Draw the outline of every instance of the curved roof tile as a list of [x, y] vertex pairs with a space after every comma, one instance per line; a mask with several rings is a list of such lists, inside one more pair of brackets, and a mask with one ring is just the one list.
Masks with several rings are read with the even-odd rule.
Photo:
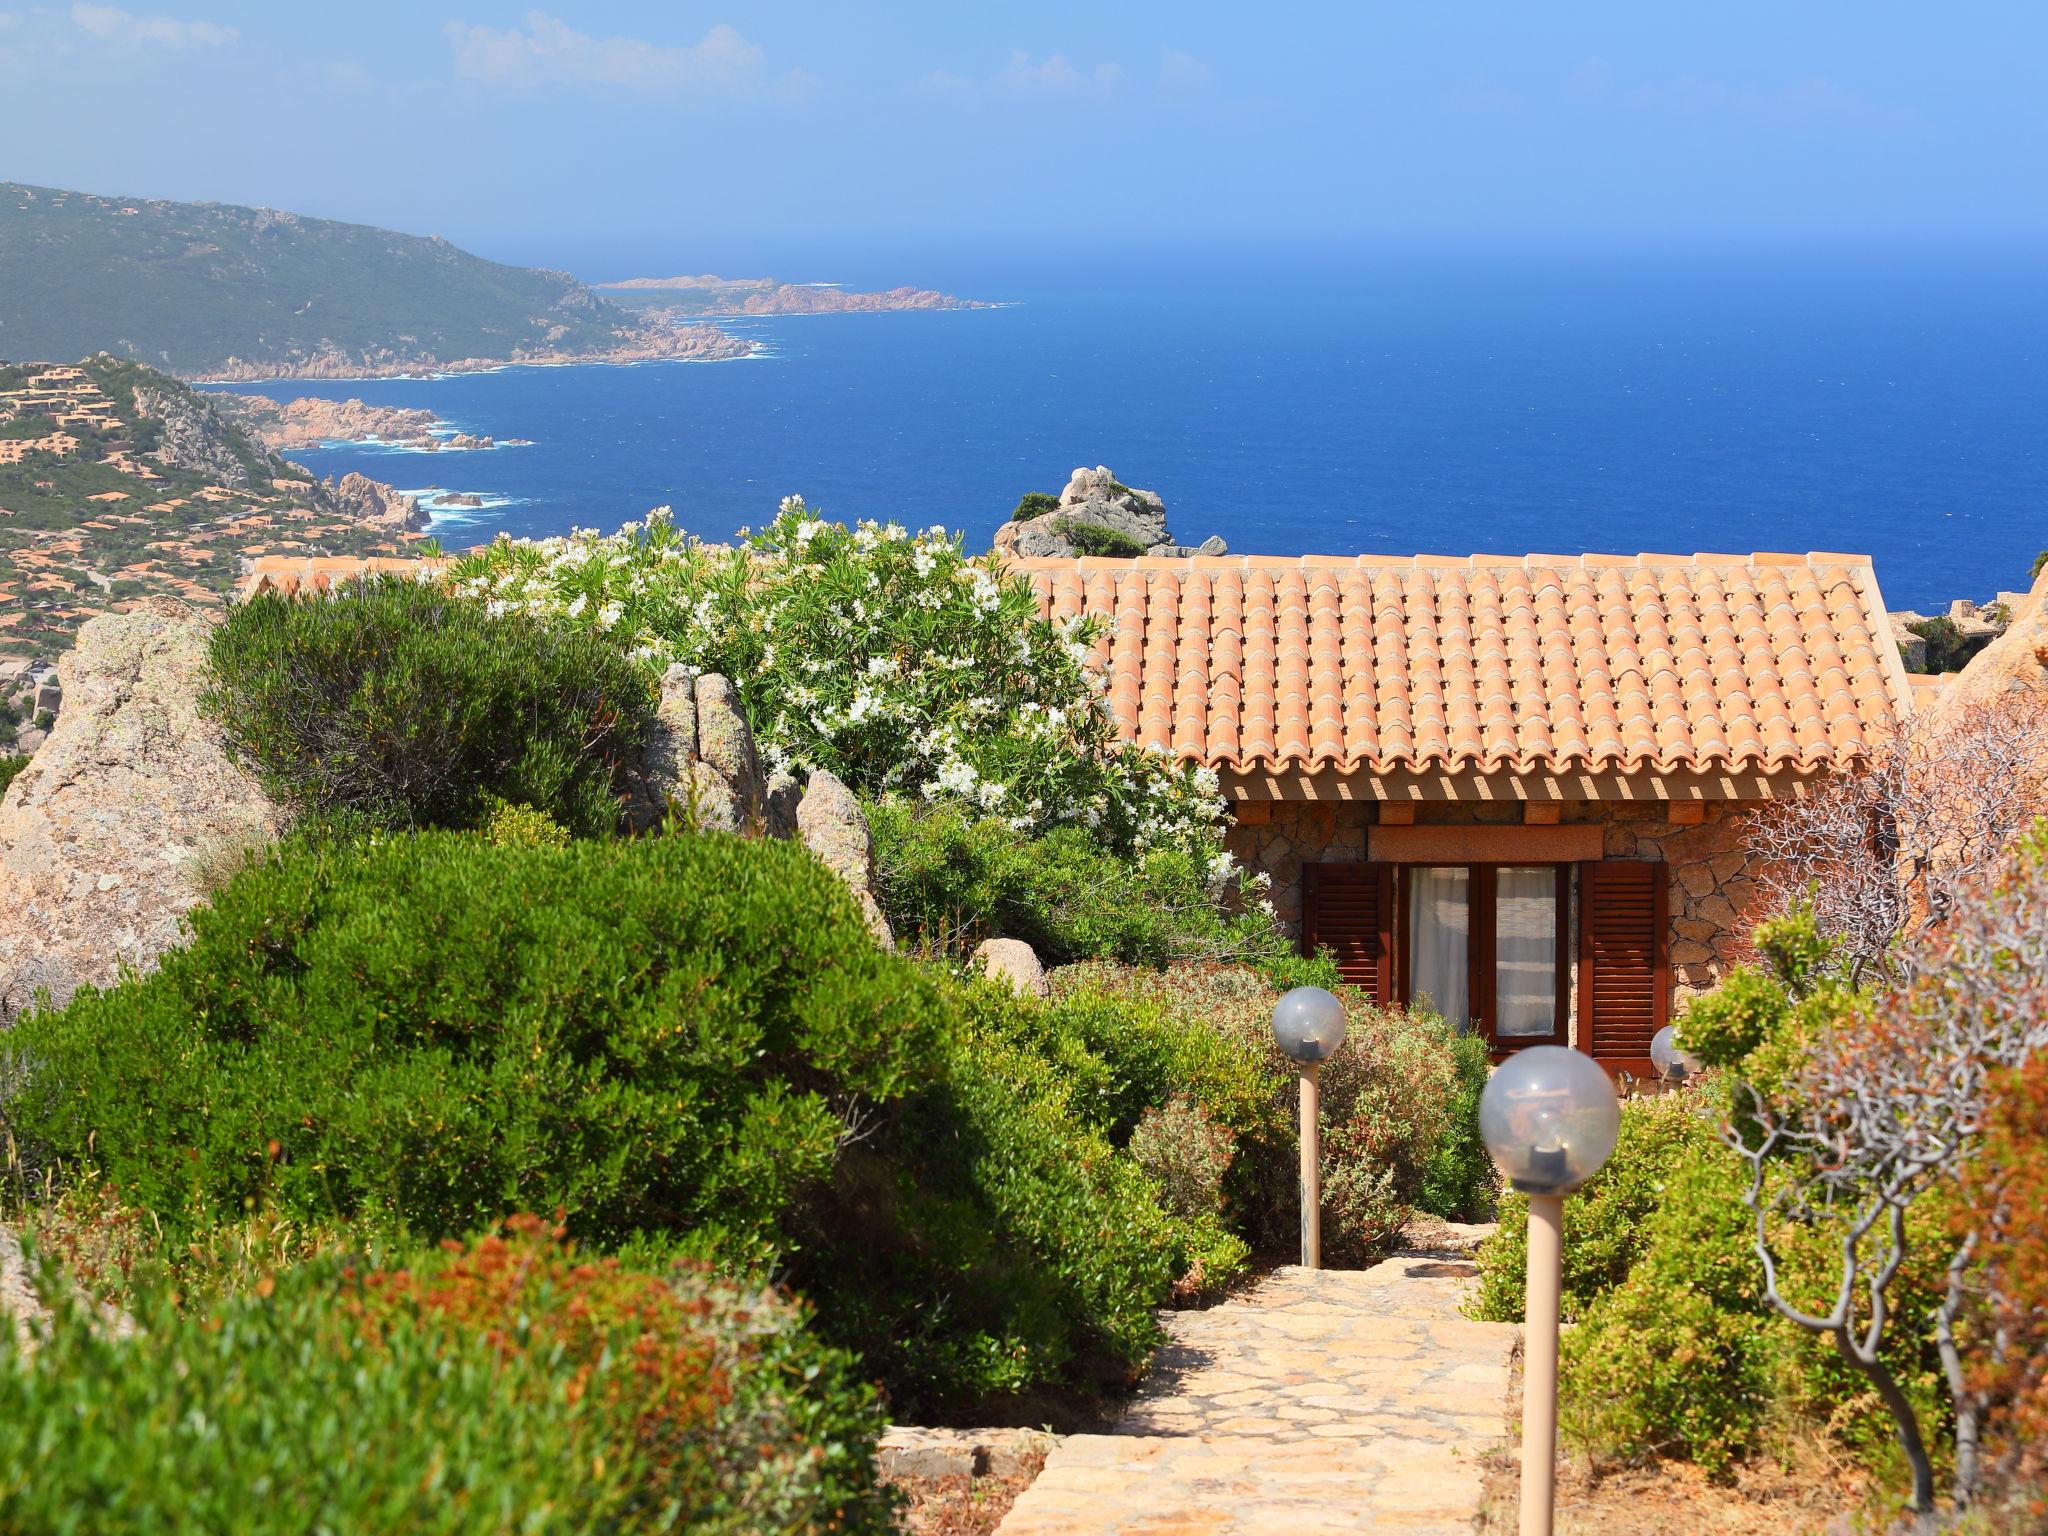
[[1117, 641], [1105, 650], [1110, 700], [1123, 736], [1220, 768], [1334, 767], [1348, 771], [1463, 768], [1675, 770], [1836, 766], [1856, 759], [1912, 707], [1913, 691], [1891, 645], [1870, 561], [1854, 554], [1606, 556], [1137, 559], [1072, 580], [1073, 560], [1019, 560], [1047, 612], [1068, 610], [1077, 595], [1085, 612], [1119, 619]]

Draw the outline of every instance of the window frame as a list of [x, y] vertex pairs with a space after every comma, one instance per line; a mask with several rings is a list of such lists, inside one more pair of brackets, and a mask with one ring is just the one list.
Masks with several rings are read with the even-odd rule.
[[[1495, 1061], [1531, 1046], [1569, 1043], [1571, 977], [1571, 862], [1509, 861], [1462, 864], [1416, 861], [1395, 865], [1393, 930], [1391, 936], [1394, 1002], [1405, 1008], [1411, 1003], [1410, 949], [1412, 926], [1409, 871], [1419, 868], [1464, 868], [1467, 872], [1470, 910], [1468, 925], [1468, 994], [1469, 1028], [1488, 1042], [1490, 1054]], [[1554, 943], [1555, 991], [1552, 1031], [1546, 1035], [1525, 1034], [1500, 1038], [1496, 1032], [1497, 870], [1503, 866], [1550, 869], [1555, 883], [1556, 934]]]

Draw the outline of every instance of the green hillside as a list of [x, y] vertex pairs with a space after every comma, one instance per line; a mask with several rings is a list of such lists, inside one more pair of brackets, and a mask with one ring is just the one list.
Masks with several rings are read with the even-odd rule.
[[99, 354], [77, 363], [0, 363], [0, 656], [57, 654], [86, 619], [144, 596], [167, 595], [197, 605], [218, 604], [240, 576], [242, 558], [250, 554], [358, 554], [398, 550], [419, 521], [415, 507], [357, 475], [332, 486], [263, 447], [223, 413], [215, 398], [136, 362]]
[[0, 357], [76, 359], [104, 349], [188, 376], [224, 369], [233, 359], [303, 371], [515, 357], [541, 351], [596, 351], [616, 344], [615, 330], [637, 322], [566, 274], [502, 265], [469, 254], [442, 240], [263, 209], [110, 197], [0, 182]]

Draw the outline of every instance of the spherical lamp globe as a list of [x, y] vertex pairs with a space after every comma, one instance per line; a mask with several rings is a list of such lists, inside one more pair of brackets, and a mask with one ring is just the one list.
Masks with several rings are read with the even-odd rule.
[[1274, 1038], [1281, 1051], [1299, 1064], [1315, 1064], [1327, 1060], [1341, 1044], [1345, 1034], [1346, 1023], [1343, 1005], [1331, 992], [1313, 985], [1290, 990], [1276, 1004], [1272, 1020]]
[[1696, 1075], [1703, 1070], [1703, 1064], [1678, 1042], [1676, 1025], [1666, 1025], [1657, 1032], [1651, 1041], [1650, 1054], [1653, 1067], [1659, 1077], [1668, 1081], [1679, 1082]]
[[1602, 1166], [1614, 1149], [1619, 1132], [1619, 1104], [1607, 1073], [1587, 1055], [1563, 1046], [1535, 1046], [1511, 1055], [1495, 1070], [1482, 1095], [1479, 1112], [1481, 1135], [1494, 1161], [1516, 1189], [1532, 1194], [1563, 1195], [1577, 1190]]

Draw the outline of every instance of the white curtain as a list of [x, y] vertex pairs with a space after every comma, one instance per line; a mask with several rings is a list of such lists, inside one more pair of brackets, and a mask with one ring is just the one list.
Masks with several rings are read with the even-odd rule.
[[1412, 866], [1407, 871], [1409, 928], [1408, 961], [1409, 995], [1414, 1006], [1431, 1008], [1462, 1029], [1470, 1023], [1468, 991], [1470, 911], [1469, 871], [1463, 867]]
[[1496, 872], [1495, 925], [1495, 1037], [1550, 1035], [1554, 1031], [1557, 996], [1556, 948], [1559, 918], [1556, 873], [1551, 868], [1500, 866]]

